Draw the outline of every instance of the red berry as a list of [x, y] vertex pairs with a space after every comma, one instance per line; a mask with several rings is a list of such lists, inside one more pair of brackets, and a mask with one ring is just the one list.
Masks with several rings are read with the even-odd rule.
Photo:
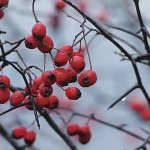
[[74, 123], [69, 123], [67, 126], [67, 132], [70, 136], [74, 136], [74, 135], [78, 134], [79, 130], [79, 128], [78, 124]]
[[91, 86], [96, 83], [97, 79], [97, 77], [96, 73], [92, 70], [85, 70], [79, 75], [78, 79], [78, 83], [83, 87], [87, 87]]
[[9, 88], [10, 84], [10, 79], [5, 75], [0, 75], [0, 88]]
[[[35, 87], [33, 83], [29, 83], [29, 84], [31, 91], [32, 94], [37, 94], [38, 93], [38, 89]], [[24, 89], [27, 94], [29, 94], [29, 92], [27, 87], [26, 85]]]
[[36, 137], [36, 133], [32, 130], [28, 131], [27, 131], [24, 137], [25, 142], [30, 145], [35, 141]]
[[39, 87], [42, 83], [43, 81], [42, 80], [42, 76], [41, 75], [36, 77], [35, 78], [33, 81], [33, 85], [37, 88], [35, 89], [39, 89]]
[[63, 0], [56, 0], [55, 8], [58, 10], [61, 10], [65, 8], [66, 4], [67, 3], [63, 2]]
[[25, 40], [25, 46], [30, 49], [33, 49], [39, 46], [41, 43], [39, 40], [35, 39], [33, 35], [30, 35], [26, 37]]
[[4, 16], [4, 14], [3, 10], [0, 10], [0, 18], [1, 20]]
[[38, 47], [39, 50], [43, 53], [48, 53], [53, 49], [54, 45], [53, 40], [49, 37], [51, 36], [46, 35], [45, 36], [42, 40], [42, 42]]
[[52, 95], [49, 96], [49, 104], [48, 108], [50, 109], [54, 109], [58, 107], [59, 101], [58, 97], [52, 94]]
[[41, 96], [46, 97], [50, 96], [53, 92], [53, 87], [50, 85], [41, 84], [39, 88], [39, 94], [40, 92]]
[[8, 88], [4, 89], [0, 89], [0, 104], [4, 104], [5, 103], [9, 100], [10, 96], [10, 92]]
[[38, 106], [43, 107], [47, 107], [49, 104], [49, 97], [44, 97], [39, 94], [38, 94], [36, 98], [35, 97], [35, 102]]
[[79, 56], [83, 58], [84, 60], [84, 53], [82, 51], [76, 50], [72, 52], [71, 57], [72, 58], [75, 56]]
[[67, 71], [63, 68], [55, 68], [53, 71], [56, 77], [56, 82], [62, 86], [64, 86], [68, 85], [68, 75]]
[[147, 120], [145, 121], [150, 120], [150, 108], [147, 106], [145, 106], [142, 110], [141, 112], [140, 110], [140, 114], [143, 119], [143, 120]]
[[85, 67], [85, 62], [83, 58], [79, 56], [75, 56], [71, 59], [70, 64], [70, 66], [78, 73], [82, 71]]
[[19, 126], [15, 128], [12, 130], [12, 136], [17, 139], [19, 139], [24, 137], [27, 131], [25, 127], [21, 126]]
[[76, 82], [77, 80], [77, 75], [76, 71], [72, 68], [71, 67], [68, 67], [64, 69], [68, 72], [68, 79], [69, 83]]
[[65, 90], [65, 92], [66, 96], [70, 99], [72, 100], [76, 100], [80, 98], [81, 97], [81, 93], [79, 89], [77, 87], [71, 86], [69, 87]]
[[86, 144], [90, 141], [91, 137], [91, 132], [89, 132], [84, 136], [79, 136], [79, 140], [81, 142], [79, 143]]
[[72, 46], [67, 44], [65, 44], [60, 47], [58, 52], [65, 52], [65, 53], [69, 55], [67, 56], [71, 56], [71, 55], [73, 51]]
[[49, 85], [51, 85], [55, 83], [56, 81], [56, 76], [54, 72], [50, 70], [46, 70], [48, 71], [44, 71], [42, 74], [42, 82], [43, 80], [44, 84]]
[[24, 94], [20, 91], [15, 91], [11, 96], [10, 101], [12, 106], [15, 106], [23, 102], [24, 98]]
[[58, 52], [55, 57], [54, 60], [55, 65], [58, 67], [60, 67], [66, 65], [69, 59], [69, 57], [66, 53], [62, 52]]
[[[33, 110], [33, 108], [31, 104], [28, 104], [24, 106], [29, 110]], [[29, 100], [29, 96], [26, 96], [24, 100], [24, 103], [31, 101]]]
[[8, 5], [9, 0], [0, 0], [0, 8], [5, 7], [7, 5]]
[[37, 22], [32, 28], [32, 34], [35, 38], [40, 40], [44, 38], [46, 34], [46, 28], [44, 24], [40, 22]]

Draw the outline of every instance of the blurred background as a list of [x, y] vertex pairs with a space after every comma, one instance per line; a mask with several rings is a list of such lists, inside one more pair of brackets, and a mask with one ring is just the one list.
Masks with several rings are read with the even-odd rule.
[[[145, 98], [140, 90], [136, 90], [123, 99], [123, 100], [110, 110], [106, 109], [123, 94], [136, 83], [135, 75], [131, 63], [127, 60], [121, 61], [122, 57], [116, 54], [120, 52], [116, 47], [102, 36], [100, 35], [95, 36], [95, 32], [91, 32], [86, 38], [87, 41], [93, 69], [97, 74], [98, 80], [94, 86], [87, 88], [82, 88], [77, 84], [72, 84], [80, 87], [83, 96], [77, 101], [69, 101], [62, 90], [56, 86], [53, 88], [60, 99], [60, 105], [70, 108], [80, 113], [88, 115], [94, 113], [96, 117], [105, 121], [119, 126], [123, 124], [127, 125], [125, 128], [141, 136], [146, 138], [148, 135], [140, 129], [142, 128], [149, 131], [149, 119], [145, 119], [143, 118], [129, 106], [129, 101], [136, 98], [144, 103], [147, 103]], [[114, 35], [123, 39], [133, 45], [137, 50], [138, 48], [140, 54], [145, 54], [144, 44], [138, 39], [133, 36], [107, 26], [109, 25], [126, 29], [135, 33], [138, 32], [140, 28], [134, 4], [132, 0], [112, 0], [78, 0], [76, 1], [72, 0], [77, 6], [100, 24], [108, 31]], [[47, 1], [49, 0], [41, 1], [37, 0], [35, 4], [35, 9], [38, 19], [46, 25], [48, 35], [53, 39], [55, 47], [58, 48], [63, 44], [72, 44], [73, 41], [76, 35], [82, 30], [79, 23], [73, 19], [67, 17], [66, 13], [79, 20], [83, 22], [83, 17], [69, 6], [65, 7], [64, 12], [55, 9], [56, 0]], [[5, 40], [14, 42], [25, 37], [31, 33], [31, 29], [35, 22], [32, 12], [32, 0], [14, 0], [9, 2], [9, 6], [4, 11], [4, 16], [0, 21], [0, 30], [6, 31], [8, 34], [0, 34], [1, 40], [3, 43]], [[89, 124], [92, 133], [92, 137], [89, 143], [85, 145], [80, 144], [76, 137], [71, 137], [79, 149], [80, 150], [111, 150], [131, 150], [142, 144], [142, 141], [132, 137], [127, 134], [115, 129], [90, 120]], [[34, 129], [37, 134], [37, 138], [34, 144], [34, 148], [38, 150], [43, 150], [51, 148], [53, 150], [67, 150], [69, 149], [63, 141], [53, 130], [41, 116], [40, 119], [41, 129], [39, 130], [35, 124]], [[7, 129], [10, 134], [13, 128], [18, 125], [29, 126], [34, 120], [34, 115], [32, 111], [29, 111], [23, 108], [20, 108], [0, 117], [0, 122]], [[44, 57], [38, 49], [30, 50], [25, 47], [24, 42], [16, 49], [19, 51], [27, 65], [36, 65], [43, 69], [44, 64], [43, 63]], [[11, 84], [15, 86], [24, 88], [25, 85], [20, 75], [12, 68], [9, 66], [3, 69], [4, 74], [7, 74], [11, 80]], [[149, 66], [141, 64], [138, 64], [138, 68], [144, 85], [149, 95], [150, 95], [150, 80], [149, 76], [150, 72]], [[148, 30], [150, 31], [150, 20], [149, 11], [150, 1], [144, 1], [140, 1], [140, 7], [144, 22]], [[7, 150], [13, 150], [12, 146], [7, 143], [4, 138], [0, 134], [0, 149]], [[62, 121], [59, 116], [53, 113], [51, 115], [61, 129], [66, 132], [65, 128]], [[117, 40], [130, 54], [137, 55], [137, 52], [119, 40]], [[83, 125], [88, 119], [74, 116], [73, 121]], [[12, 61], [18, 61], [22, 66], [22, 64], [15, 52], [6, 58]], [[53, 69], [52, 61], [49, 55], [47, 55], [46, 64], [46, 69]], [[9, 103], [0, 106], [0, 113], [11, 107]], [[70, 113], [66, 111], [61, 111], [61, 116], [67, 119]], [[85, 52], [86, 69], [90, 68], [86, 50]], [[8, 44], [4, 45], [5, 51], [9, 50], [11, 46]], [[22, 140], [17, 140], [15, 141], [21, 145], [25, 142]], [[87, 20], [86, 25], [91, 28], [94, 28]], [[37, 76], [41, 73], [34, 69], [33, 70]], [[74, 49], [79, 49], [79, 43]], [[55, 50], [51, 53], [56, 54]], [[81, 45], [84, 46], [84, 41]]]

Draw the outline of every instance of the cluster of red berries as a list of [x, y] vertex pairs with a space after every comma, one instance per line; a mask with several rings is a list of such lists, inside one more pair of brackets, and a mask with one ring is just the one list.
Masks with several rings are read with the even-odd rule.
[[89, 126], [86, 124], [79, 126], [78, 124], [74, 123], [69, 123], [67, 126], [67, 133], [71, 136], [78, 135], [80, 143], [85, 144], [89, 142], [91, 138], [91, 132]]
[[29, 145], [33, 144], [33, 142], [34, 142], [36, 138], [36, 134], [34, 130], [28, 130], [23, 126], [19, 126], [15, 127], [12, 131], [12, 137], [16, 139], [20, 139], [24, 138], [25, 143]]
[[10, 96], [10, 89], [9, 91], [10, 82], [9, 78], [5, 75], [0, 75], [0, 104], [4, 104], [5, 103], [9, 100]]
[[4, 12], [3, 11], [5, 7], [7, 7], [9, 0], [0, 0], [0, 18], [1, 20], [4, 16]]
[[150, 119], [150, 109], [148, 105], [147, 105], [139, 99], [135, 98], [133, 100], [132, 98], [129, 102], [129, 104], [130, 108], [131, 108], [140, 115], [140, 117], [144, 120], [149, 121]]

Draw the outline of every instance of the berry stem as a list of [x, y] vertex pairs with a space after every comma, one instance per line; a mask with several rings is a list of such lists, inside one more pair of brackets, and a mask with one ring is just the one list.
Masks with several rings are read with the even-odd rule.
[[34, 16], [36, 23], [40, 21], [38, 20], [35, 12], [35, 1], [37, 0], [33, 0], [32, 7], [33, 16]]

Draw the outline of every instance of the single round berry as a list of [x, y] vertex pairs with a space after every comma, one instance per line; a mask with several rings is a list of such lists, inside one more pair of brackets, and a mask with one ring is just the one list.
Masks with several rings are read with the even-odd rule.
[[84, 53], [78, 50], [76, 50], [72, 52], [71, 57], [72, 58], [75, 56], [79, 56], [83, 58], [84, 60]]
[[34, 142], [36, 138], [36, 135], [35, 131], [31, 130], [29, 131], [27, 131], [24, 137], [24, 142], [25, 140], [26, 144], [30, 145], [34, 143], [32, 142]]
[[55, 57], [54, 60], [55, 65], [58, 67], [60, 67], [66, 65], [69, 60], [69, 56], [65, 53], [63, 52], [58, 52]]
[[15, 106], [22, 103], [24, 99], [24, 94], [20, 91], [16, 91], [11, 95], [10, 102], [12, 106]]
[[40, 95], [40, 92], [35, 99], [35, 102], [38, 106], [43, 107], [47, 107], [49, 104], [49, 97], [44, 97]]
[[1, 20], [4, 16], [4, 14], [3, 10], [0, 10], [0, 18]]
[[0, 75], [0, 88], [9, 88], [10, 84], [10, 79], [5, 75]]
[[0, 0], [0, 8], [4, 7], [8, 5], [9, 0]]
[[46, 34], [46, 28], [44, 24], [40, 22], [37, 22], [32, 28], [32, 34], [35, 38], [40, 40], [44, 38]]
[[67, 3], [63, 2], [63, 0], [56, 0], [55, 7], [57, 10], [61, 10], [65, 8], [66, 4]]
[[72, 56], [71, 55], [73, 51], [72, 46], [68, 44], [65, 44], [60, 47], [58, 52], [63, 52], [67, 54], [68, 56]]
[[87, 134], [83, 136], [79, 136], [79, 139], [80, 143], [85, 144], [86, 144], [90, 141], [91, 137], [91, 132], [89, 131], [90, 132], [86, 133]]
[[46, 70], [48, 71], [44, 71], [42, 74], [42, 79], [43, 83], [47, 85], [51, 85], [55, 83], [56, 81], [56, 76], [54, 72], [50, 70]]
[[35, 39], [36, 38], [32, 35], [30, 35], [26, 37], [25, 40], [25, 46], [30, 49], [33, 49], [39, 46], [41, 43], [39, 40]]
[[67, 126], [67, 132], [70, 136], [74, 136], [74, 135], [78, 134], [79, 130], [79, 128], [78, 124], [74, 123], [69, 123]]
[[33, 85], [37, 88], [35, 89], [39, 89], [39, 87], [42, 83], [43, 82], [42, 77], [41, 75], [36, 77], [35, 78], [33, 81]]
[[83, 87], [87, 87], [91, 86], [96, 83], [97, 79], [97, 77], [96, 73], [92, 70], [85, 70], [79, 75], [78, 79], [78, 83]]
[[10, 96], [10, 92], [8, 88], [4, 89], [0, 89], [0, 104], [4, 104], [5, 103], [9, 100]]
[[53, 71], [56, 77], [56, 82], [62, 86], [64, 86], [68, 85], [68, 75], [67, 71], [63, 68], [55, 68]]
[[59, 101], [58, 97], [55, 95], [53, 94], [49, 96], [49, 104], [48, 108], [50, 109], [54, 109], [58, 107]]
[[71, 67], [68, 67], [64, 69], [68, 72], [68, 82], [71, 83], [78, 81], [77, 80], [77, 75], [76, 71], [72, 68]]
[[72, 100], [76, 100], [80, 98], [81, 97], [81, 93], [79, 89], [77, 87], [71, 86], [69, 87], [65, 90], [65, 92], [66, 96], [70, 99]]
[[71, 59], [70, 64], [70, 66], [78, 73], [82, 71], [85, 67], [85, 62], [83, 58], [79, 56], [75, 56]]
[[79, 126], [79, 135], [81, 136], [85, 136], [89, 131], [90, 133], [90, 129], [88, 125], [87, 124], [83, 124], [85, 125]]
[[24, 137], [27, 131], [25, 127], [23, 126], [19, 126], [17, 127], [12, 130], [12, 134], [13, 138], [19, 139]]
[[41, 96], [46, 97], [50, 96], [53, 92], [53, 87], [50, 85], [41, 84], [39, 88], [39, 92]]
[[54, 45], [53, 40], [49, 37], [51, 36], [46, 35], [45, 36], [42, 40], [42, 42], [38, 47], [39, 50], [43, 53], [48, 53], [53, 49]]

